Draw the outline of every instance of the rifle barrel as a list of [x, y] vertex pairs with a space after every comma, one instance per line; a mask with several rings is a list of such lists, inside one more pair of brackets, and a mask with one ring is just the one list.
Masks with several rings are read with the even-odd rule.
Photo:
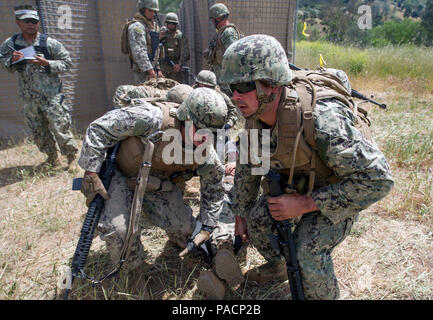
[[[354, 89], [352, 89], [351, 95], [352, 97], [367, 101], [376, 105], [383, 109], [387, 109], [387, 105], [386, 104], [382, 104], [378, 102], [367, 97], [356, 90]], [[289, 67], [293, 70], [298, 71], [302, 70], [302, 69], [295, 65], [289, 62]]]

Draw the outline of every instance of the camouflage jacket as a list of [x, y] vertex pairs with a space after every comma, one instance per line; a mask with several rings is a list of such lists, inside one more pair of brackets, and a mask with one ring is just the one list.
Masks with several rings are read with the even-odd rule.
[[[49, 61], [49, 66], [45, 67], [39, 66], [32, 64], [12, 64], [11, 59], [13, 50], [10, 48], [14, 46], [11, 36], [0, 46], [0, 64], [10, 73], [18, 72], [19, 85], [20, 91], [20, 97], [24, 99], [32, 99], [35, 93], [47, 97], [53, 96], [61, 92], [62, 85], [59, 74], [69, 71], [72, 65], [72, 61], [68, 52], [60, 42], [50, 37], [47, 40], [47, 50], [53, 59]], [[15, 41], [17, 45], [25, 47], [29, 46], [20, 33]], [[32, 45], [40, 46], [40, 32]], [[38, 51], [37, 54], [44, 55]]]
[[[85, 170], [95, 172], [99, 171], [104, 160], [107, 149], [113, 146], [118, 142], [131, 136], [147, 137], [160, 130], [163, 124], [163, 115], [161, 109], [148, 103], [143, 103], [142, 105], [112, 110], [90, 124], [84, 138], [80, 157], [77, 163]], [[224, 189], [223, 185], [224, 167], [221, 163], [214, 149], [210, 148], [210, 157], [206, 163], [198, 167], [196, 171], [200, 179], [200, 190], [201, 194], [200, 205], [200, 213], [199, 218], [202, 223], [209, 226], [216, 226], [224, 199]]]
[[186, 37], [179, 29], [175, 33], [165, 32], [162, 40], [163, 46], [163, 52], [161, 56], [160, 64], [164, 63], [165, 64], [170, 64], [169, 59], [176, 64], [185, 65], [190, 58], [190, 54], [189, 50], [188, 41]]
[[236, 28], [231, 25], [223, 28], [223, 30], [216, 33], [211, 43], [209, 50], [209, 59], [208, 61], [211, 71], [213, 71], [219, 80], [221, 71], [222, 65], [222, 58], [226, 50], [231, 44], [240, 39], [241, 35]]
[[236, 124], [239, 119], [238, 115], [237, 108], [233, 103], [231, 99], [223, 92], [221, 90], [218, 86], [216, 89], [216, 90], [223, 98], [227, 106], [228, 111], [227, 120], [227, 124], [228, 124], [232, 127]]
[[137, 14], [133, 17], [138, 21], [131, 24], [128, 28], [128, 36], [131, 54], [132, 55], [133, 63], [132, 67], [133, 71], [136, 71], [144, 73], [153, 68], [159, 69], [159, 51], [157, 50], [153, 61], [150, 61], [149, 54], [152, 50], [150, 32], [151, 31], [159, 32], [159, 27], [155, 21], [152, 23], [140, 14]]
[[[329, 218], [333, 223], [337, 223], [355, 215], [381, 199], [390, 191], [393, 185], [393, 181], [389, 166], [384, 156], [375, 144], [367, 140], [354, 126], [355, 116], [351, 110], [339, 101], [333, 100], [318, 101], [314, 112], [315, 134], [319, 157], [336, 175], [340, 179], [337, 183], [314, 189], [312, 193], [312, 197], [322, 214]], [[243, 217], [247, 217], [259, 193], [261, 176], [251, 174], [251, 165], [237, 162], [235, 181], [236, 188], [233, 203], [233, 209], [235, 214]], [[276, 149], [277, 143], [276, 129], [271, 132], [270, 147], [272, 153]]]

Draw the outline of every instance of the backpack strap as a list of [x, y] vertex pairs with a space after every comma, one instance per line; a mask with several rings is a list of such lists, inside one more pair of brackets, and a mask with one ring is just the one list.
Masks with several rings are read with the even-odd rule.
[[35, 46], [35, 51], [37, 51], [42, 52], [47, 60], [52, 60], [53, 58], [49, 52], [48, 51], [48, 44], [47, 46], [48, 35], [46, 34], [40, 34], [40, 36], [39, 40], [40, 44], [39, 46]]
[[[295, 89], [298, 95], [302, 110], [302, 116], [304, 131], [305, 138], [308, 144], [315, 150], [317, 149], [316, 144], [314, 130], [314, 123], [313, 112], [316, 105], [317, 99], [317, 95], [316, 90], [314, 86], [310, 80], [305, 77], [296, 77], [293, 81], [294, 84], [299, 83], [301, 84], [295, 85]], [[307, 90], [310, 89], [310, 92]]]

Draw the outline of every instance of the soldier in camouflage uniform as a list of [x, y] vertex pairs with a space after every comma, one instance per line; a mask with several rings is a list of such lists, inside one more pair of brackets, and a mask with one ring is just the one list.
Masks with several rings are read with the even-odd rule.
[[[121, 85], [117, 87], [115, 93], [113, 97], [113, 102], [115, 105], [115, 107], [122, 107], [131, 105], [135, 104], [143, 99], [148, 98], [159, 98], [162, 100], [166, 100], [167, 91], [180, 84], [176, 81], [171, 79], [163, 78], [159, 78], [157, 79], [152, 79], [141, 84], [137, 86], [131, 85]], [[192, 87], [185, 85], [191, 90], [192, 90]]]
[[186, 65], [190, 58], [188, 43], [186, 36], [181, 31], [177, 29], [179, 22], [178, 16], [174, 13], [167, 13], [165, 21], [166, 27], [161, 33], [162, 53], [160, 57], [160, 62], [161, 70], [165, 77], [175, 80], [180, 83], [182, 83], [182, 72], [181, 74], [182, 66]]
[[[227, 109], [222, 98], [211, 89], [200, 88], [193, 91], [177, 110], [173, 104], [165, 107], [158, 104], [152, 105], [148, 103], [113, 110], [91, 123], [84, 139], [79, 165], [85, 170], [82, 192], [87, 198], [86, 202], [88, 206], [96, 194], [101, 194], [107, 201], [99, 223], [100, 237], [105, 241], [114, 264], [118, 262], [127, 229], [132, 197], [132, 193], [128, 186], [128, 179], [136, 180], [136, 176], [129, 177], [125, 171], [116, 170], [107, 193], [97, 175], [105, 158], [105, 152], [118, 142], [133, 137], [147, 138], [162, 130], [167, 130], [167, 124], [172, 123], [175, 128], [182, 132], [183, 140], [201, 128], [208, 128], [214, 131], [223, 127], [227, 116]], [[170, 240], [182, 248], [186, 247], [188, 240], [199, 221], [203, 226], [194, 239], [196, 246], [210, 238], [214, 243], [220, 239], [230, 238], [234, 225], [232, 220], [231, 230], [227, 231], [218, 221], [220, 214], [223, 209], [224, 195], [223, 181], [224, 169], [211, 143], [207, 144], [205, 164], [197, 164], [194, 157], [194, 164], [163, 164], [163, 151], [167, 144], [160, 139], [155, 145], [155, 151], [152, 161], [152, 166], [143, 204], [143, 213], [156, 225], [164, 229]], [[183, 202], [182, 190], [186, 180], [195, 175], [200, 176], [200, 212], [197, 219], [193, 217], [191, 208]], [[127, 271], [133, 270], [144, 261], [144, 251], [139, 234], [134, 240], [131, 253], [124, 266]], [[193, 121], [192, 132], [185, 128], [185, 121]], [[190, 151], [180, 146], [183, 151], [183, 160]], [[194, 142], [194, 146], [198, 147], [202, 142]]]
[[[18, 72], [19, 94], [24, 106], [24, 118], [32, 133], [34, 140], [40, 151], [48, 155], [46, 163], [52, 165], [58, 165], [56, 141], [59, 146], [61, 154], [67, 157], [69, 165], [74, 161], [78, 148], [70, 129], [71, 121], [70, 109], [63, 102], [65, 97], [61, 92], [62, 85], [59, 74], [69, 71], [72, 62], [68, 52], [61, 43], [54, 39], [38, 32], [39, 26], [39, 18], [36, 10], [31, 6], [15, 6], [16, 22], [22, 33], [9, 38], [0, 46], [0, 63], [10, 73]], [[34, 45], [36, 53], [35, 60], [26, 60], [16, 63], [24, 54], [18, 50]]]
[[197, 76], [196, 81], [194, 87], [206, 87], [214, 90], [218, 92], [224, 99], [228, 108], [229, 115], [228, 116], [228, 120], [225, 126], [225, 129], [229, 129], [233, 127], [237, 123], [238, 119], [238, 112], [236, 107], [228, 96], [223, 92], [222, 92], [217, 83], [216, 75], [212, 71], [206, 70], [201, 70]]
[[227, 7], [223, 3], [218, 3], [209, 8], [209, 17], [215, 25], [217, 32], [210, 43], [209, 48], [204, 52], [204, 56], [207, 60], [211, 70], [216, 74], [217, 81], [220, 86], [222, 91], [230, 97], [231, 96], [231, 92], [228, 86], [221, 84], [220, 77], [223, 55], [226, 50], [231, 44], [240, 39], [243, 35], [237, 27], [228, 20], [230, 13]]
[[[333, 249], [347, 237], [360, 212], [384, 197], [393, 188], [393, 181], [388, 163], [374, 142], [366, 138], [357, 125], [356, 110], [343, 103], [344, 99], [328, 98], [318, 99], [310, 118], [304, 113], [304, 125], [312, 118], [316, 149], [309, 149], [312, 156], [305, 172], [298, 165], [298, 154], [294, 159], [292, 150], [297, 150], [295, 139], [289, 141], [278, 133], [283, 130], [277, 125], [288, 106], [297, 106], [301, 98], [294, 83], [284, 50], [275, 38], [263, 35], [254, 35], [242, 39], [228, 48], [224, 56], [221, 81], [230, 85], [233, 92], [233, 100], [247, 120], [247, 128], [257, 128], [260, 135], [263, 129], [273, 129], [270, 134], [271, 167], [285, 173], [287, 163], [294, 177], [291, 184], [295, 188], [279, 197], [272, 197], [260, 192], [262, 175], [253, 175], [254, 164], [249, 161], [245, 164], [237, 163], [235, 179], [236, 187], [233, 202], [233, 210], [236, 216], [235, 232], [245, 240], [249, 239], [268, 262], [264, 265], [242, 271], [250, 281], [262, 283], [272, 280], [287, 280], [286, 267], [277, 248], [272, 247], [268, 236], [272, 233], [273, 219], [278, 221], [296, 219], [294, 234], [299, 265], [306, 299], [337, 299], [340, 295], [331, 255]], [[331, 175], [325, 177], [318, 171], [320, 162]], [[312, 184], [307, 182], [308, 192], [303, 182], [313, 177], [315, 167], [315, 178]], [[281, 154], [279, 150], [286, 153], [278, 161], [273, 157], [277, 154]], [[300, 140], [306, 141], [307, 137], [298, 134]]]
[[[155, 16], [159, 10], [159, 5], [158, 0], [137, 0], [137, 7], [140, 11], [133, 16], [134, 22], [128, 26], [128, 38], [130, 50], [130, 59], [131, 61], [135, 84], [138, 85], [152, 78], [160, 77], [164, 76], [160, 70], [159, 61], [160, 50], [152, 47], [150, 32], [160, 32], [158, 24], [155, 20]], [[151, 61], [151, 53], [155, 51], [155, 56]]]

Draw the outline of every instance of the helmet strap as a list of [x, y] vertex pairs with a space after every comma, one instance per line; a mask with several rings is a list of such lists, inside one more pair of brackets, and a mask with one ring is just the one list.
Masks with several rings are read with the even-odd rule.
[[257, 121], [264, 112], [268, 106], [268, 105], [274, 101], [276, 97], [276, 93], [273, 93], [269, 96], [264, 93], [262, 86], [260, 81], [255, 81], [256, 85], [257, 94], [257, 98], [259, 105], [259, 107], [256, 113], [246, 118], [248, 120], [252, 120]]

